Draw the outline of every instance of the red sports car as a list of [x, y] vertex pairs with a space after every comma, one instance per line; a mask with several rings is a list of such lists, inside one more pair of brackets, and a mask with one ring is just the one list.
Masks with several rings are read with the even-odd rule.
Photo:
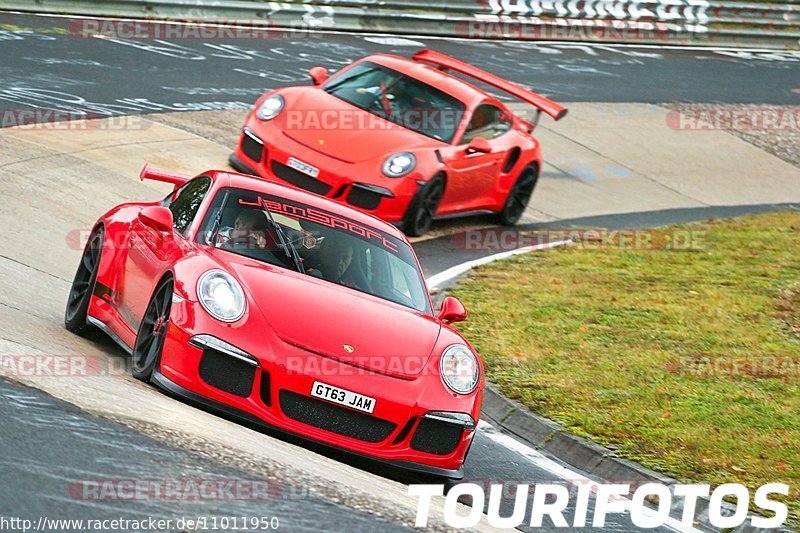
[[538, 114], [542, 111], [557, 120], [567, 114], [567, 109], [547, 98], [459, 60], [431, 50], [423, 50], [410, 59], [389, 55], [375, 55], [363, 58], [327, 79], [327, 70], [316, 66], [309, 71], [315, 85], [279, 89], [261, 96], [245, 122], [239, 142], [229, 161], [239, 171], [285, 182], [368, 212], [403, 228], [408, 235], [417, 236], [427, 231], [433, 219], [473, 213], [498, 213], [501, 224], [510, 225], [518, 222], [534, 190], [542, 163], [541, 147], [532, 134], [535, 125], [517, 116], [491, 94], [446, 71], [450, 70], [476, 79], [535, 106]]
[[421, 472], [458, 478], [473, 437], [483, 394], [483, 366], [472, 347], [448, 324], [465, 319], [466, 311], [454, 297], [445, 299], [439, 312], [435, 313], [417, 258], [401, 231], [378, 219], [316, 195], [249, 176], [213, 170], [192, 179], [144, 167], [140, 177], [174, 184], [174, 191], [161, 201], [125, 203], [104, 214], [93, 227], [74, 280], [65, 312], [65, 327], [76, 334], [96, 325], [132, 355], [132, 375], [186, 399], [351, 452]]

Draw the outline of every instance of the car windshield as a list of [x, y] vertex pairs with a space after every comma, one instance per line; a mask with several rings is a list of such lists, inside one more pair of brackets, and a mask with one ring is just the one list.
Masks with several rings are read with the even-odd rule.
[[421, 273], [412, 250], [406, 243], [375, 228], [312, 206], [267, 194], [236, 188], [223, 188], [216, 194], [201, 226], [197, 241], [202, 244], [222, 249], [279, 267], [301, 271], [308, 275], [357, 290], [426, 313], [430, 313], [430, 303]]
[[369, 62], [362, 62], [330, 80], [324, 87], [325, 91], [347, 102], [396, 124], [450, 144], [464, 115], [465, 105], [455, 98], [437, 89], [418, 80], [383, 66]]

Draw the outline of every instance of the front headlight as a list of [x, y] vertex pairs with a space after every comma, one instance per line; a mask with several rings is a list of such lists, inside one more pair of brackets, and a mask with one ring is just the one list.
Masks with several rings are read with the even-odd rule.
[[278, 116], [285, 104], [285, 102], [282, 96], [276, 94], [265, 99], [258, 108], [256, 113], [259, 119], [263, 121], [271, 120]]
[[478, 383], [480, 370], [477, 358], [466, 345], [459, 344], [454, 344], [445, 349], [440, 361], [440, 370], [442, 378], [445, 384], [456, 393], [463, 394], [471, 393], [476, 387]]
[[384, 163], [382, 169], [385, 175], [392, 178], [398, 178], [404, 176], [413, 170], [416, 165], [416, 158], [411, 152], [403, 152], [390, 156]]
[[234, 322], [243, 316], [246, 304], [243, 290], [237, 281], [229, 274], [221, 270], [212, 270], [205, 273], [198, 282], [197, 290], [199, 301], [207, 312], [216, 319], [225, 322]]

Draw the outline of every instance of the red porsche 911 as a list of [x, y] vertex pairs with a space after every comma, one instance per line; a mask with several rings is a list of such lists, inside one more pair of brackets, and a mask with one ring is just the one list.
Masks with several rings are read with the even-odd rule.
[[65, 327], [78, 334], [95, 325], [131, 354], [133, 375], [190, 401], [363, 456], [413, 470], [446, 477], [459, 478], [480, 412], [484, 381], [482, 363], [470, 345], [448, 324], [465, 319], [466, 311], [454, 297], [445, 299], [439, 312], [435, 313], [417, 258], [401, 231], [378, 219], [314, 194], [249, 176], [213, 170], [192, 179], [144, 167], [140, 177], [174, 184], [174, 190], [162, 201], [123, 203], [98, 219], [86, 245], [66, 304]]
[[317, 66], [309, 71], [315, 85], [283, 88], [263, 95], [247, 118], [230, 163], [237, 170], [272, 180], [276, 179], [365, 211], [403, 228], [408, 235], [418, 236], [426, 232], [434, 219], [478, 213], [497, 213], [500, 223], [511, 226], [521, 218], [537, 182], [542, 163], [541, 147], [532, 133], [535, 125], [516, 115], [494, 96], [448, 70], [479, 80], [534, 106], [538, 114], [544, 112], [558, 121], [568, 110], [547, 98], [459, 60], [431, 50], [423, 50], [410, 59], [389, 55], [375, 55], [363, 58], [328, 78], [326, 69]]

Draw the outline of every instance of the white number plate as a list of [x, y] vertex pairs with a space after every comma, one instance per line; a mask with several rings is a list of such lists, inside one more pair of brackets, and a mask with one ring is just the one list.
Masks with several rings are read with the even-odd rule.
[[311, 392], [312, 396], [320, 398], [355, 409], [369, 413], [372, 413], [376, 403], [374, 398], [369, 397], [319, 382], [314, 382]]
[[303, 162], [293, 157], [290, 157], [287, 163], [289, 167], [293, 168], [303, 173], [316, 178], [319, 174], [319, 169]]

